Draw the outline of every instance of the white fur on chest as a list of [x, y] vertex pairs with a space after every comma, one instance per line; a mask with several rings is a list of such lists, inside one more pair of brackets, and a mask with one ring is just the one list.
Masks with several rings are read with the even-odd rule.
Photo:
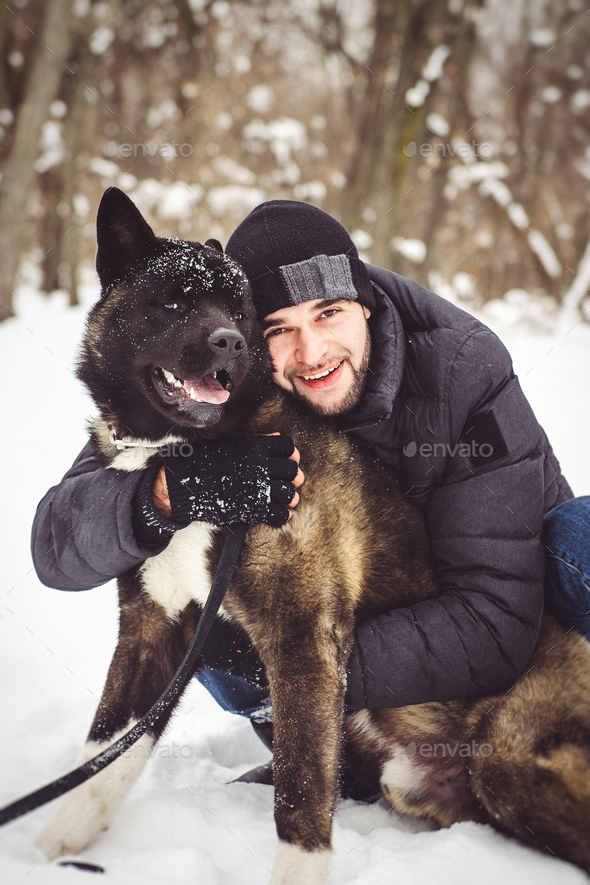
[[[183, 529], [176, 531], [166, 549], [156, 556], [148, 558], [140, 568], [140, 576], [144, 591], [163, 607], [169, 617], [174, 618], [193, 600], [204, 606], [208, 596], [212, 581], [207, 564], [209, 551], [215, 526], [201, 522], [193, 522]], [[169, 435], [155, 444], [139, 439], [125, 439], [118, 441], [128, 445], [112, 457], [109, 468], [129, 472], [143, 470], [156, 451], [183, 442], [180, 438]], [[106, 453], [113, 446], [108, 425], [104, 422], [97, 422], [94, 429], [100, 444]], [[219, 613], [228, 617], [222, 606]]]
[[[193, 522], [185, 528], [176, 532], [165, 550], [156, 556], [148, 558], [141, 567], [140, 574], [143, 586], [152, 599], [164, 607], [169, 617], [176, 617], [192, 599], [203, 605], [208, 596], [212, 581], [207, 565], [208, 561], [207, 555], [210, 548], [215, 527], [204, 522]], [[220, 613], [225, 614], [222, 608]]]

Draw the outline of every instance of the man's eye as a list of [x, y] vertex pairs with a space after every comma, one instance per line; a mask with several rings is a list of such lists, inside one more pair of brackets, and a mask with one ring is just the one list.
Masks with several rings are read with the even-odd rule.
[[274, 328], [276, 329], [271, 329], [266, 335], [266, 340], [267, 340], [272, 337], [275, 337], [281, 334], [284, 330], [283, 328]]
[[340, 312], [339, 309], [333, 308], [334, 309], [329, 309], [322, 312], [321, 316], [326, 317], [330, 317], [335, 315]]

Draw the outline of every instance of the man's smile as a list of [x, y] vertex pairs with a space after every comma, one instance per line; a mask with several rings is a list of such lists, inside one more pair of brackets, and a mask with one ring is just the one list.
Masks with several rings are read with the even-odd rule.
[[345, 361], [343, 359], [335, 365], [314, 374], [306, 375], [299, 375], [295, 376], [307, 387], [313, 389], [319, 389], [330, 386], [338, 381], [343, 371], [341, 371]]

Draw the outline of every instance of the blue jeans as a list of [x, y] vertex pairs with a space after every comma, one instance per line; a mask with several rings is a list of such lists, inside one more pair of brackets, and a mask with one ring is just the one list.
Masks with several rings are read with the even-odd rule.
[[544, 518], [544, 541], [546, 557], [545, 597], [547, 609], [568, 629], [573, 627], [590, 640], [590, 495], [568, 500], [547, 513]]
[[272, 714], [269, 695], [266, 691], [250, 684], [243, 679], [217, 669], [205, 667], [196, 677], [224, 710], [244, 716], [257, 721], [272, 721]]
[[[547, 609], [558, 618], [567, 629], [573, 627], [590, 640], [590, 496], [572, 499], [552, 509], [544, 517], [543, 535], [546, 557], [545, 597]], [[196, 677], [224, 709], [259, 721], [273, 721], [269, 697], [265, 691], [223, 671], [207, 668]]]

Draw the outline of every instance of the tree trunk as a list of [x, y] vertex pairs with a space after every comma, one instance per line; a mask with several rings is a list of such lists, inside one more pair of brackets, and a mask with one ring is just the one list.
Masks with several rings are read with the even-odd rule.
[[[84, 131], [88, 108], [87, 95], [95, 65], [95, 57], [90, 50], [89, 37], [94, 22], [91, 4], [88, 16], [76, 22], [76, 28], [72, 30], [72, 41], [76, 51], [68, 64], [75, 73], [73, 85], [69, 76], [64, 85], [70, 88], [63, 90], [68, 110], [63, 129], [63, 136], [66, 147], [66, 158], [59, 167], [60, 179], [59, 201], [64, 210], [57, 214], [59, 227], [55, 242], [58, 254], [55, 258], [57, 269], [57, 285], [68, 291], [71, 306], [78, 304], [78, 272], [80, 256], [80, 233], [84, 222], [77, 217], [74, 202], [74, 197], [79, 186], [79, 167], [78, 156], [82, 147]], [[46, 259], [51, 258], [51, 253], [46, 253]], [[46, 215], [46, 223], [52, 224]]]
[[45, 15], [41, 25], [31, 72], [25, 91], [24, 99], [18, 113], [11, 152], [4, 165], [0, 185], [0, 253], [2, 257], [0, 268], [0, 321], [14, 314], [11, 305], [16, 273], [22, 252], [22, 236], [26, 208], [35, 180], [35, 161], [38, 155], [40, 134], [47, 115], [49, 105], [58, 92], [69, 49], [69, 26], [73, 0], [53, 0], [45, 6]]
[[[426, 123], [427, 116], [434, 108], [449, 124], [449, 142], [457, 123], [458, 113], [463, 106], [462, 95], [464, 81], [473, 43], [473, 25], [464, 13], [454, 14], [436, 0], [396, 4], [386, 0], [380, 0], [376, 13], [373, 53], [368, 66], [372, 72], [364, 102], [365, 110], [359, 128], [358, 148], [348, 177], [349, 185], [345, 193], [344, 222], [349, 229], [369, 228], [372, 239], [371, 259], [378, 264], [389, 265], [394, 260], [397, 269], [403, 272], [411, 270], [414, 277], [426, 276], [425, 268], [408, 267], [407, 260], [392, 252], [391, 239], [395, 235], [421, 239], [428, 249], [436, 232], [446, 170], [434, 167], [426, 174], [421, 156], [411, 153], [410, 147], [431, 144], [433, 133]], [[424, 79], [424, 67], [434, 49], [444, 44], [451, 50], [442, 75]], [[409, 107], [406, 94], [419, 80], [428, 92], [421, 104]], [[397, 76], [391, 65], [397, 43], [401, 43]]]
[[63, 182], [63, 171], [61, 165], [56, 165], [39, 175], [41, 197], [44, 209], [44, 213], [40, 230], [40, 243], [43, 255], [42, 262], [42, 280], [41, 287], [42, 291], [49, 293], [60, 287], [58, 271], [61, 258], [62, 221], [57, 209], [62, 196]]

